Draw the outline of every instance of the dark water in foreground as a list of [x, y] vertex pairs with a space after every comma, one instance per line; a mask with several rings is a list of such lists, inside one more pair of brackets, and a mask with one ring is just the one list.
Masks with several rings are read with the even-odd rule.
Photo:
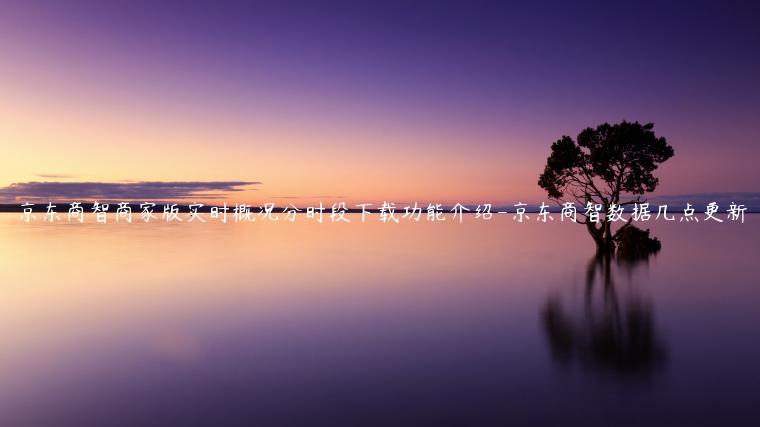
[[17, 214], [1, 214], [0, 229], [0, 426], [176, 425], [384, 425], [760, 425], [760, 215], [749, 215], [744, 224], [648, 223], [664, 247], [657, 256], [640, 263], [595, 263], [590, 240], [581, 227], [558, 223], [519, 224], [505, 218], [482, 224], [466, 216], [464, 224], [314, 224], [300, 218], [296, 223], [47, 225], [19, 223]]

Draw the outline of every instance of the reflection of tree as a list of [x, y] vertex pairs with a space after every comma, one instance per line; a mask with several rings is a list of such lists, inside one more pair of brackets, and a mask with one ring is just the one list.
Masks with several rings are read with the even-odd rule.
[[563, 307], [558, 297], [550, 297], [543, 309], [543, 322], [552, 352], [556, 360], [568, 362], [576, 358], [585, 366], [616, 373], [637, 375], [650, 373], [664, 361], [664, 350], [656, 337], [651, 304], [636, 294], [621, 298], [615, 285], [615, 269], [620, 268], [628, 271], [629, 278], [633, 267], [646, 265], [646, 259], [612, 262], [613, 258], [609, 256], [593, 257], [587, 269], [582, 313], [574, 315]]

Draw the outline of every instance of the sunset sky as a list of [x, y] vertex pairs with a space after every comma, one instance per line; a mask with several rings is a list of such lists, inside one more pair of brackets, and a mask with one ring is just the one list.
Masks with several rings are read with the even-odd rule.
[[536, 183], [554, 139], [606, 121], [655, 122], [655, 133], [666, 137], [677, 153], [658, 171], [661, 195], [759, 191], [760, 35], [758, 5], [726, 6], [718, 2], [660, 6], [634, 2], [619, 6], [555, 4], [508, 5], [504, 2], [431, 2], [424, 6], [390, 2], [347, 2], [316, 6], [309, 2], [244, 2], [219, 5], [214, 2], [20, 2], [7, 1], [0, 7], [0, 187], [35, 181], [90, 182], [172, 181], [249, 183], [246, 191], [228, 193], [231, 200], [246, 202], [298, 200], [394, 201], [489, 202], [536, 201], [546, 197]]

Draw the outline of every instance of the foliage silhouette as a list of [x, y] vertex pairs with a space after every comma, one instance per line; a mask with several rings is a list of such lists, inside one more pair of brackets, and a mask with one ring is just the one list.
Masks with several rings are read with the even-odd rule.
[[[587, 128], [578, 135], [575, 141], [569, 136], [565, 136], [553, 143], [545, 168], [538, 181], [539, 186], [547, 191], [549, 197], [559, 203], [574, 202], [584, 207], [582, 218], [578, 222], [585, 225], [600, 252], [614, 253], [617, 233], [613, 233], [611, 221], [606, 220], [611, 208], [646, 202], [640, 198], [645, 193], [654, 191], [660, 181], [653, 174], [659, 165], [673, 156], [675, 152], [664, 137], [657, 137], [653, 131], [654, 124], [623, 122], [612, 125], [605, 123], [594, 128]], [[589, 221], [584, 209], [589, 204], [601, 206], [599, 222]]]

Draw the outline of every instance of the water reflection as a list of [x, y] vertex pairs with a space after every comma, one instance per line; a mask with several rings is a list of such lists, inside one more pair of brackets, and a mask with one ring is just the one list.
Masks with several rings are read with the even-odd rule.
[[[503, 216], [490, 222], [385, 224], [358, 220], [334, 226], [305, 221], [244, 224], [65, 224], [19, 224], [16, 215], [0, 215], [0, 426], [59, 426], [184, 424], [189, 425], [602, 425], [756, 425], [760, 343], [753, 339], [760, 323], [757, 254], [760, 250], [758, 215], [744, 225], [709, 224], [695, 229], [679, 223], [659, 223], [654, 231], [666, 243], [657, 257], [626, 262], [621, 257], [589, 261], [590, 241], [569, 223], [517, 223]], [[550, 358], [547, 343], [554, 345], [557, 361]]]
[[[577, 309], [572, 308], [572, 304], [563, 303], [563, 299], [557, 294], [549, 296], [542, 310], [543, 325], [553, 359], [558, 363], [565, 365], [577, 362], [583, 367], [598, 372], [614, 374], [619, 377], [628, 378], [649, 376], [660, 369], [664, 364], [666, 353], [662, 338], [658, 336], [651, 301], [640, 293], [636, 281], [636, 270], [648, 269], [648, 257], [628, 258], [605, 256], [595, 256], [588, 263], [581, 307]], [[621, 278], [625, 283], [625, 292], [621, 292], [621, 284], [617, 283]]]

